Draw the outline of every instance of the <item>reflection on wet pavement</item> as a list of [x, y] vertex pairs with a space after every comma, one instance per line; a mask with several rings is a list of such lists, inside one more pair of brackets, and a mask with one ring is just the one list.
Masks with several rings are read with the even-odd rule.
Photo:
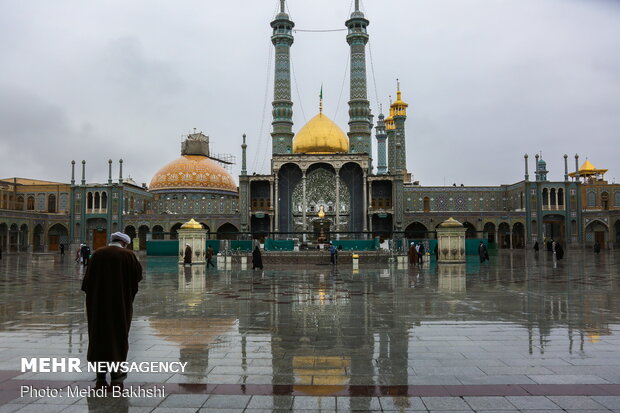
[[[303, 396], [334, 396], [361, 386], [577, 384], [581, 385], [620, 384], [619, 319], [619, 255], [611, 253], [595, 256], [578, 250], [556, 264], [544, 252], [537, 256], [518, 251], [503, 252], [483, 265], [472, 259], [467, 264], [438, 266], [433, 262], [417, 267], [375, 266], [354, 271], [350, 267], [310, 266], [303, 268], [277, 268], [254, 271], [234, 266], [230, 270], [181, 267], [171, 258], [142, 258], [146, 274], [135, 302], [129, 356], [132, 361], [187, 361], [185, 373], [131, 373], [126, 383], [249, 385], [285, 385], [290, 390], [281, 404], [303, 403]], [[85, 361], [87, 333], [83, 293], [79, 290], [83, 271], [71, 259], [55, 257], [33, 259], [27, 256], [6, 256], [0, 262], [0, 371], [18, 371], [20, 357], [78, 357]], [[91, 381], [90, 373], [26, 373], [16, 376], [15, 380]], [[373, 399], [363, 406], [372, 411]]]

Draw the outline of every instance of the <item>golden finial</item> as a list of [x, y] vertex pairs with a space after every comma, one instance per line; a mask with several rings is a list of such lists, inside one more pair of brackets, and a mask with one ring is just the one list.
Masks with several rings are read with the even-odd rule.
[[321, 219], [323, 219], [325, 216], [324, 208], [323, 205], [321, 205], [318, 213], [318, 217]]
[[322, 114], [323, 102], [322, 104], [323, 99], [323, 95], [322, 88], [323, 90], [323, 85], [321, 85], [320, 94], [320, 99], [319, 110], [320, 114]]

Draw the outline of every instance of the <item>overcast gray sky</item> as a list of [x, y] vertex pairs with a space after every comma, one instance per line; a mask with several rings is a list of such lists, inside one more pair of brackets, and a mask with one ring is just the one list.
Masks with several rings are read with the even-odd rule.
[[[248, 134], [248, 166], [251, 172], [269, 171], [273, 58], [269, 24], [277, 8], [279, 0], [187, 0], [173, 1], [161, 0], [86, 2], [82, 0], [0, 0], [0, 178], [16, 176], [69, 182], [71, 159], [87, 161], [87, 181], [106, 181], [108, 158], [115, 160], [124, 159], [124, 174], [147, 184], [158, 169], [179, 156], [181, 136], [196, 128], [210, 136], [212, 152], [236, 155], [235, 180], [240, 169], [242, 133]], [[365, 0], [361, 3], [369, 21], [371, 60], [367, 49], [369, 99], [375, 116], [380, 102], [387, 112], [389, 95], [395, 96], [396, 78], [400, 79], [404, 99], [410, 104], [406, 127], [408, 168], [423, 185], [494, 185], [517, 182], [523, 178], [523, 153], [529, 153], [533, 170], [533, 155], [541, 150], [554, 179], [563, 179], [563, 153], [568, 153], [572, 171], [576, 152], [600, 168], [609, 168], [608, 179], [620, 180], [618, 135], [620, 130], [620, 2], [615, 0]], [[292, 55], [295, 77], [293, 88], [295, 133], [318, 112], [318, 92], [323, 83], [325, 113], [348, 131], [348, 87], [346, 31], [320, 33], [296, 32]], [[348, 17], [352, 0], [287, 0], [288, 7], [297, 29], [339, 29]]]

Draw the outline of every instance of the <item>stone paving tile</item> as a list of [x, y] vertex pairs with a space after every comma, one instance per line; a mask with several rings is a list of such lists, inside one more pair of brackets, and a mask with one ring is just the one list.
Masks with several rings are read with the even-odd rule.
[[444, 411], [452, 411], [456, 410], [463, 411], [471, 411], [470, 407], [462, 398], [458, 397], [422, 397], [422, 400], [428, 410], [435, 411], [433, 410]]
[[328, 409], [336, 409], [336, 402], [335, 397], [322, 397], [300, 396], [295, 396], [293, 403], [293, 410], [301, 409], [299, 410]]
[[6, 404], [1, 406], [0, 407], [0, 413], [12, 413], [20, 409], [25, 406], [22, 404]]
[[528, 375], [528, 377], [537, 383], [542, 384], [605, 384], [609, 382], [597, 376], [589, 375]]
[[398, 411], [402, 409], [406, 411], [422, 411], [426, 410], [425, 405], [420, 397], [379, 397], [381, 408], [385, 411]]
[[515, 406], [511, 403], [504, 397], [495, 396], [487, 397], [471, 397], [468, 396], [464, 397], [465, 402], [474, 410], [477, 411], [504, 410], [515, 410]]
[[620, 396], [592, 396], [592, 400], [596, 402], [609, 409], [616, 410], [620, 410]]
[[209, 395], [195, 394], [171, 394], [166, 397], [158, 407], [201, 407], [206, 401]]
[[378, 397], [336, 397], [336, 407], [338, 411], [381, 411], [381, 404]]
[[202, 407], [209, 408], [232, 409], [244, 409], [248, 404], [250, 400], [251, 396], [245, 395], [211, 395], [206, 401]]
[[578, 396], [548, 396], [546, 397], [562, 408], [568, 410], [570, 409], [575, 410], [598, 410], [605, 409], [605, 406], [598, 403], [590, 397]]
[[61, 411], [67, 408], [67, 405], [52, 405], [36, 404], [38, 405], [33, 404], [29, 404], [22, 407], [21, 409], [17, 410], [17, 412], [24, 413], [56, 413]]
[[157, 407], [151, 412], [156, 413], [195, 413], [198, 409], [199, 408], [178, 407]]
[[562, 410], [559, 406], [554, 403], [549, 399], [543, 396], [509, 396], [505, 398], [511, 403], [518, 409], [525, 410]]
[[500, 384], [534, 384], [534, 381], [525, 375], [487, 375], [489, 376], [474, 377], [464, 376], [460, 376], [456, 377], [461, 384], [468, 385], [482, 385], [489, 384], [487, 385]]
[[252, 396], [246, 408], [250, 410], [259, 409], [288, 409], [292, 407], [294, 396], [278, 396], [256, 395]]

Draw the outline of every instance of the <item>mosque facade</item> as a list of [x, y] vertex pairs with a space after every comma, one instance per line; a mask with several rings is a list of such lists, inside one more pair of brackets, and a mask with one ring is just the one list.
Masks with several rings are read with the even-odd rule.
[[[350, 48], [349, 121], [346, 133], [319, 108], [318, 113], [294, 134], [291, 92], [290, 51], [294, 43], [294, 23], [285, 11], [285, 0], [280, 0], [280, 11], [271, 23], [275, 58], [274, 92], [272, 106], [272, 151], [270, 173], [258, 174], [247, 170], [247, 149], [254, 150], [243, 135], [241, 171], [237, 184], [225, 167], [227, 162], [210, 154], [209, 138], [200, 132], [188, 135], [181, 147], [181, 156], [161, 168], [148, 184], [139, 185], [122, 175], [122, 159], [118, 164], [118, 178], [112, 178], [113, 161], [108, 160], [108, 180], [104, 183], [91, 183], [86, 180], [86, 161], [81, 163], [81, 180], [76, 180], [76, 163], [71, 162], [71, 181], [67, 183], [18, 178], [0, 179], [0, 249], [4, 252], [33, 252], [56, 251], [62, 245], [75, 247], [84, 241], [95, 248], [105, 244], [110, 233], [121, 230], [132, 236], [134, 249], [146, 249], [147, 240], [174, 240], [181, 225], [193, 218], [209, 231], [209, 239], [291, 239], [300, 246], [310, 246], [332, 240], [405, 239], [432, 239], [439, 224], [452, 216], [467, 228], [467, 237], [485, 240], [499, 248], [526, 248], [536, 242], [552, 238], [571, 247], [591, 246], [596, 241], [603, 247], [620, 246], [620, 185], [604, 180], [605, 169], [598, 169], [587, 159], [581, 166], [577, 154], [570, 172], [568, 156], [564, 154], [564, 179], [550, 182], [545, 160], [536, 154], [531, 177], [528, 154], [524, 156], [523, 178], [515, 183], [495, 186], [424, 186], [413, 180], [406, 159], [406, 123], [409, 109], [398, 84], [395, 101], [390, 104], [388, 116], [379, 114], [375, 125], [367, 94], [366, 49], [369, 22], [355, 1], [354, 11], [346, 22], [346, 41]], [[372, 159], [373, 140], [377, 146], [377, 159]]]

